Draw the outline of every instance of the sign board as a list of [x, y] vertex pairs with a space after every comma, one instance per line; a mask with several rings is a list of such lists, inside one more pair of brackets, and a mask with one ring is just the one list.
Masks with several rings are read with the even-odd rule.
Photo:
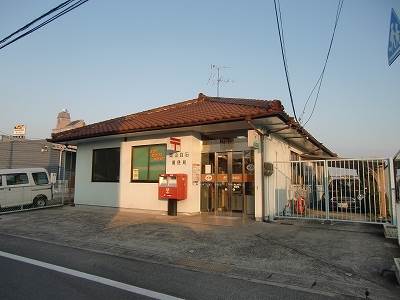
[[139, 169], [135, 168], [133, 169], [132, 170], [132, 180], [139, 180]]
[[399, 18], [393, 9], [391, 10], [390, 29], [389, 33], [388, 52], [388, 60], [389, 66], [393, 63], [400, 54], [400, 20]]
[[57, 180], [57, 173], [50, 173], [50, 182], [53, 184], [55, 184]]
[[13, 135], [16, 136], [25, 136], [26, 132], [26, 128], [25, 125], [21, 124], [18, 124], [14, 126], [13, 131]]
[[197, 163], [193, 163], [192, 166], [192, 183], [194, 184], [198, 184], [200, 180], [201, 172], [201, 165]]
[[248, 147], [256, 149], [258, 149], [260, 145], [260, 139], [259, 135], [256, 130], [248, 130]]
[[64, 151], [66, 147], [64, 146], [66, 145], [58, 144], [52, 144], [52, 149], [55, 150]]
[[170, 150], [171, 152], [171, 150], [175, 152], [180, 151], [181, 143], [181, 139], [179, 138], [171, 137], [168, 144], [168, 150]]

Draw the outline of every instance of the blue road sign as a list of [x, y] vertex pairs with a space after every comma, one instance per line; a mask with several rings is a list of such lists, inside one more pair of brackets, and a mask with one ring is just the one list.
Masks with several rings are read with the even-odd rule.
[[390, 28], [389, 36], [388, 51], [388, 60], [389, 66], [393, 63], [400, 54], [400, 21], [392, 7], [391, 13]]

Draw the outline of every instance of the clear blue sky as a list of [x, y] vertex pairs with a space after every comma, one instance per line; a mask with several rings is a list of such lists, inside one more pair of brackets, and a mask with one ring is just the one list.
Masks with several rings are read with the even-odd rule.
[[[222, 87], [221, 96], [282, 100], [288, 113], [292, 115], [281, 59], [272, 0], [254, 1], [167, 1], [91, 0], [84, 5], [31, 35], [0, 51], [0, 131], [8, 133], [17, 122], [27, 124], [29, 138], [48, 137], [56, 122], [56, 114], [65, 107], [70, 111], [73, 119], [84, 119], [87, 124], [182, 100], [196, 98], [199, 92], [214, 96], [216, 87], [207, 84], [211, 64], [231, 66], [224, 71], [224, 76], [235, 81]], [[392, 156], [400, 147], [400, 58], [388, 68], [387, 53], [390, 13], [392, 6], [400, 14], [400, 2], [395, 0], [345, 0], [341, 17], [316, 112], [307, 129], [329, 148], [344, 156]], [[318, 77], [327, 51], [338, 1], [281, 0], [288, 59], [296, 107], [300, 112], [310, 90]], [[61, 0], [24, 1], [20, 0], [3, 0], [0, 4], [0, 37], [4, 37], [28, 21], [58, 4]]]

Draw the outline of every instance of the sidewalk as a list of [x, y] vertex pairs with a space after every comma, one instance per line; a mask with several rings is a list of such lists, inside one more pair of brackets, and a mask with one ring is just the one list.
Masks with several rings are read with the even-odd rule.
[[82, 206], [66, 207], [56, 208], [0, 216], [0, 233], [14, 235], [141, 260], [148, 260], [204, 272], [212, 272], [243, 279], [276, 284], [283, 286], [287, 285], [345, 296], [357, 296], [365, 299], [365, 293], [367, 288], [371, 299], [400, 299], [400, 291], [393, 273], [387, 272], [382, 277], [381, 270], [390, 269], [393, 264], [393, 257], [400, 257], [400, 250], [395, 241], [384, 239], [382, 227], [360, 224], [325, 224], [283, 221], [275, 223], [244, 222], [241, 218], [219, 217], [203, 215], [171, 217], [154, 213], [140, 213], [133, 210]]

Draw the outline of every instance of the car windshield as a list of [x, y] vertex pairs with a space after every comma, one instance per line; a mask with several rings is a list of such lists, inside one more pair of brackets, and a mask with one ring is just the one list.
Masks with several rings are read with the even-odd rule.
[[344, 179], [342, 180], [335, 180], [331, 183], [329, 188], [333, 190], [336, 190], [341, 191], [339, 190], [346, 191], [358, 191], [360, 186], [360, 181], [357, 179]]

